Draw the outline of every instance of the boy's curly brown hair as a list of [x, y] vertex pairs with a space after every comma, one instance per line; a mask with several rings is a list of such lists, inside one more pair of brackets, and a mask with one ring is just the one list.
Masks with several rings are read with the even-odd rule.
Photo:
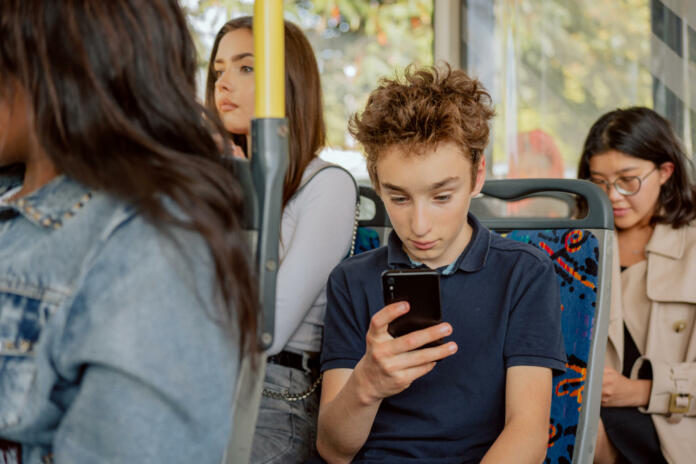
[[[377, 88], [371, 92], [364, 111], [351, 117], [348, 126], [349, 131], [364, 148], [370, 177], [375, 189], [380, 190], [376, 169], [377, 161], [386, 150], [397, 147], [405, 153], [415, 154], [426, 148], [432, 149], [442, 142], [451, 142], [462, 148], [463, 154], [469, 154], [473, 166], [477, 165], [488, 142], [489, 132], [488, 122], [494, 115], [490, 96], [479, 81], [468, 76], [464, 71], [451, 69], [449, 65], [441, 67], [418, 67], [411, 65], [405, 69], [403, 79], [382, 78]], [[472, 169], [472, 176], [476, 176], [476, 169]]]

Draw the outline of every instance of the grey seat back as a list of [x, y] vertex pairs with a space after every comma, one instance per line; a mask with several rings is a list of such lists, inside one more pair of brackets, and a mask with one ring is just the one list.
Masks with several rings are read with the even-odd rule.
[[[613, 251], [613, 214], [608, 198], [598, 187], [587, 181], [563, 179], [509, 179], [486, 181], [481, 196], [474, 201], [481, 204], [488, 198], [510, 201], [546, 197], [558, 199], [570, 206], [567, 217], [498, 217], [483, 215], [479, 218], [484, 225], [512, 239], [529, 243], [549, 254], [554, 263], [561, 291], [563, 333], [567, 356], [566, 373], [554, 376], [549, 446], [545, 462], [558, 462], [587, 463], [592, 462], [599, 418], [603, 369], [610, 313], [611, 269]], [[586, 206], [587, 214], [579, 219], [572, 216], [575, 199], [581, 199]]]

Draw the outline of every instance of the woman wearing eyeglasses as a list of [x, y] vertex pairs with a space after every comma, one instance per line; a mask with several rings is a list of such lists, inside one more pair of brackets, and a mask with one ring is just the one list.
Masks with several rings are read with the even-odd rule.
[[618, 245], [615, 255], [611, 315], [602, 390], [602, 407], [594, 462], [669, 463], [696, 462], [696, 249], [696, 188], [689, 177], [690, 162], [667, 121], [649, 108], [634, 107], [610, 112], [602, 116], [592, 127], [586, 139], [578, 171], [579, 178], [588, 179], [605, 190], [612, 204]]

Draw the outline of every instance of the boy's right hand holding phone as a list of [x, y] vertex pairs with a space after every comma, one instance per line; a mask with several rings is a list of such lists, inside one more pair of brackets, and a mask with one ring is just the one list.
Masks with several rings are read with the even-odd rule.
[[366, 352], [355, 368], [353, 373], [358, 381], [361, 400], [364, 404], [370, 404], [399, 393], [409, 387], [412, 382], [432, 370], [437, 361], [456, 353], [458, 348], [454, 341], [427, 348], [420, 347], [452, 334], [452, 326], [445, 322], [395, 338], [388, 333], [388, 324], [409, 311], [408, 302], [397, 302], [384, 307], [373, 316], [366, 337]]

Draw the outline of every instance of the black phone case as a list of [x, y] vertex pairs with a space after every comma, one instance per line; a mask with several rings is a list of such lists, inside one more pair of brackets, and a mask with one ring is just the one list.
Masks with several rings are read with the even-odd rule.
[[[408, 301], [410, 308], [409, 312], [391, 322], [388, 327], [388, 332], [394, 337], [398, 337], [408, 333], [435, 325], [441, 322], [442, 316], [441, 312], [439, 275], [437, 271], [417, 269], [415, 270], [390, 270], [382, 272], [382, 285], [385, 305], [401, 301]], [[433, 344], [441, 344], [441, 340]]]

